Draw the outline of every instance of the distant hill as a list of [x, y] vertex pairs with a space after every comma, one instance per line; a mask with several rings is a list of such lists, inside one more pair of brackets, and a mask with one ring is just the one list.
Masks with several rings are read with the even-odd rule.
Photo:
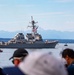
[[[63, 32], [54, 30], [47, 30], [39, 29], [38, 32], [39, 33], [42, 35], [43, 39], [74, 39], [74, 32], [64, 31]], [[20, 32], [24, 33], [24, 35], [27, 35], [25, 34], [30, 32], [31, 31], [18, 31], [12, 32], [4, 31], [0, 31], [0, 38], [12, 38], [18, 33], [22, 33]]]

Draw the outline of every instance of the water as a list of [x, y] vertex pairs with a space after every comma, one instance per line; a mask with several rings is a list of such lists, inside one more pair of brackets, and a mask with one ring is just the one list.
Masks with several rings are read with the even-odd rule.
[[[55, 48], [43, 49], [25, 49], [30, 53], [34, 51], [38, 51], [47, 52], [52, 52], [53, 55], [59, 58], [61, 56], [60, 53], [64, 48], [70, 48], [74, 49], [74, 44], [73, 43], [69, 43], [68, 46], [64, 46], [64, 43], [61, 43], [57, 44]], [[17, 49], [0, 49], [4, 51], [1, 53], [0, 54], [0, 67], [11, 66], [13, 66], [12, 61], [8, 59], [13, 55], [13, 52]]]

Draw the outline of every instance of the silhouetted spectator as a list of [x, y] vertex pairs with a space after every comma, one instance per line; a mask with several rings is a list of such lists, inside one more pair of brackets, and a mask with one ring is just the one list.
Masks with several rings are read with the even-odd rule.
[[20, 49], [20, 48], [16, 50], [15, 50], [12, 57], [8, 60], [11, 60], [12, 58], [12, 63], [16, 66], [22, 61], [23, 61], [24, 58], [28, 55], [28, 51], [24, 49]]
[[47, 53], [35, 52], [33, 52], [29, 54], [24, 61], [21, 62], [18, 66], [19, 67], [8, 67], [3, 69], [4, 72], [9, 75], [67, 75], [66, 69], [65, 68], [62, 62], [60, 61], [51, 54]]
[[61, 53], [63, 58], [67, 61], [68, 68], [67, 66], [67, 68], [69, 75], [74, 75], [74, 53], [73, 49], [67, 48], [65, 49], [64, 49], [62, 53]]

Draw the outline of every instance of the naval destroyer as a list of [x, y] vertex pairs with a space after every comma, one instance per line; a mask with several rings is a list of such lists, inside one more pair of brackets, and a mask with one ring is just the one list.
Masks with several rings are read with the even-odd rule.
[[17, 33], [14, 38], [13, 38], [7, 42], [2, 42], [4, 41], [0, 42], [0, 48], [23, 48], [32, 49], [30, 48], [34, 49], [47, 48], [55, 48], [55, 47], [58, 42], [57, 40], [50, 41], [48, 40], [44, 41], [41, 35], [37, 32], [38, 26], [35, 25], [37, 22], [34, 21], [32, 15], [31, 18], [31, 23], [30, 21], [31, 25], [32, 26], [27, 26], [32, 28], [32, 32], [31, 33], [27, 33], [24, 37], [24, 34], [22, 33]]

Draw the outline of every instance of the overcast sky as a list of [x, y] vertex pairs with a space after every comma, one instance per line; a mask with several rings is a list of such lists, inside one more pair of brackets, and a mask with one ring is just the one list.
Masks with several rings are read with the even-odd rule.
[[69, 31], [74, 31], [74, 0], [0, 0], [0, 30], [10, 31], [25, 30], [26, 30], [28, 25], [30, 25], [29, 23], [31, 20], [31, 16], [33, 16], [34, 20], [39, 22], [38, 23], [37, 25], [41, 28], [45, 29], [46, 30], [50, 29], [51, 30]]

